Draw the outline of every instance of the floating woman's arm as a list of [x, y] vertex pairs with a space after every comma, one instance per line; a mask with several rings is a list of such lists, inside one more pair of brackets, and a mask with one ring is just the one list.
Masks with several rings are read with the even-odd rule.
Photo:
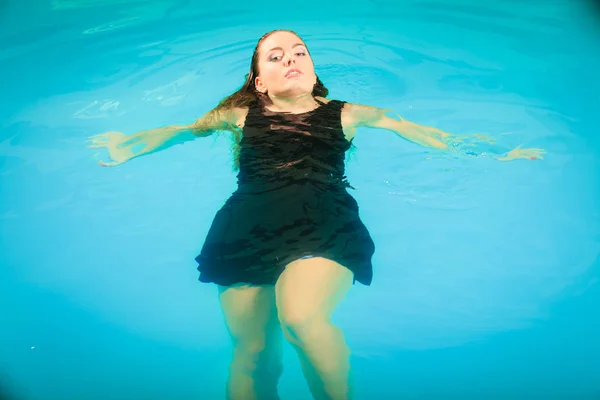
[[202, 137], [210, 136], [214, 131], [233, 129], [244, 110], [240, 109], [225, 110], [213, 109], [191, 124], [187, 125], [176, 125], [141, 131], [132, 135], [126, 135], [120, 132], [113, 131], [93, 136], [88, 139], [88, 148], [106, 148], [112, 161], [106, 162], [98, 161], [101, 166], [116, 166], [137, 157], [155, 152]]
[[[497, 145], [496, 140], [486, 135], [474, 134], [459, 135], [447, 133], [436, 128], [417, 124], [406, 120], [390, 110], [367, 106], [350, 104], [345, 107], [345, 117], [346, 125], [354, 128], [367, 127], [391, 130], [405, 139], [425, 147], [460, 153], [469, 156], [478, 156], [487, 155], [500, 161], [511, 161], [517, 159], [528, 159], [532, 160], [543, 159], [544, 150], [535, 148], [529, 149], [523, 149], [519, 146], [507, 152]], [[399, 118], [392, 118], [390, 114], [395, 115]]]

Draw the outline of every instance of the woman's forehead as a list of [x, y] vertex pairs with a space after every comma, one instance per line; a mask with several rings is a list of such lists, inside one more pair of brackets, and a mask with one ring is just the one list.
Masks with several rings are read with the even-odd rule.
[[260, 47], [261, 52], [267, 52], [274, 48], [288, 48], [296, 45], [300, 45], [305, 46], [304, 42], [296, 35], [290, 32], [282, 31], [273, 33], [263, 40]]

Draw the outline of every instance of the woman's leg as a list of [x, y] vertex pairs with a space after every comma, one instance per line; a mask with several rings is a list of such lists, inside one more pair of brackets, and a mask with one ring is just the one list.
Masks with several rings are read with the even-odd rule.
[[228, 287], [219, 286], [219, 299], [224, 315], [227, 328], [233, 342], [233, 357], [230, 367], [227, 385], [227, 399], [234, 400], [247, 400], [262, 399], [271, 400], [278, 399], [277, 384], [282, 372], [281, 330], [277, 315], [274, 285], [237, 285]]
[[353, 283], [353, 273], [341, 265], [329, 259], [317, 257], [295, 261], [289, 264], [281, 275], [276, 285], [276, 297], [279, 317], [284, 335], [298, 353], [307, 382], [315, 399], [340, 400], [350, 399], [352, 395], [350, 373], [350, 353], [341, 330], [331, 322], [331, 316], [335, 308], [346, 295]]

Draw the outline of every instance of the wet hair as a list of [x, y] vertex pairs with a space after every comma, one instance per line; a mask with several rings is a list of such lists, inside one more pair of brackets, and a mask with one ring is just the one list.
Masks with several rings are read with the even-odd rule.
[[[258, 40], [252, 56], [249, 73], [245, 77], [245, 81], [241, 88], [230, 95], [222, 99], [219, 104], [215, 107], [214, 111], [218, 112], [222, 110], [232, 109], [238, 107], [250, 107], [258, 105], [263, 106], [271, 104], [269, 96], [256, 90], [255, 79], [258, 73], [259, 48], [263, 41], [271, 35], [277, 32], [289, 32], [300, 38], [300, 36], [293, 31], [289, 30], [274, 30], [265, 34]], [[239, 165], [240, 144], [242, 135], [241, 130], [233, 128], [231, 133], [233, 160], [233, 170], [239, 170]], [[313, 97], [327, 97], [329, 92], [317, 75], [315, 84], [312, 93]]]

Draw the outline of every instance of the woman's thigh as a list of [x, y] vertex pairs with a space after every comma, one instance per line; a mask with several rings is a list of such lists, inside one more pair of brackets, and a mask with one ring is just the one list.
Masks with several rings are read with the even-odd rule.
[[303, 324], [315, 318], [329, 319], [334, 310], [346, 295], [353, 284], [353, 273], [348, 269], [335, 261], [320, 257], [314, 257], [305, 259], [299, 259], [287, 265], [285, 270], [280, 276], [275, 286], [277, 306], [280, 320], [285, 325]]
[[234, 346], [252, 353], [262, 352], [270, 347], [279, 346], [278, 338], [280, 330], [277, 314], [275, 295], [275, 289], [273, 285], [236, 285], [232, 286], [219, 286], [219, 300], [224, 316], [226, 325]]

